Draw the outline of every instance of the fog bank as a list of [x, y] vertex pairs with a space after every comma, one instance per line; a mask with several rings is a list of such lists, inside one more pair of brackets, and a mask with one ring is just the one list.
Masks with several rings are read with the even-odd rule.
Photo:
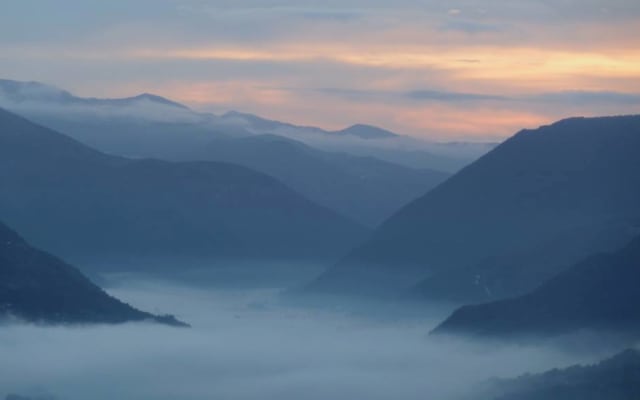
[[285, 399], [450, 399], [462, 394], [475, 384], [491, 377], [511, 377], [527, 372], [539, 372], [552, 368], [596, 360], [599, 355], [577, 355], [550, 347], [476, 344], [462, 340], [427, 337], [428, 333], [438, 321], [413, 318], [390, 323], [342, 313], [283, 306], [276, 300], [277, 289], [209, 289], [154, 283], [129, 283], [109, 290], [112, 294], [143, 309], [173, 313], [193, 325], [193, 329], [178, 329], [148, 324], [132, 324], [117, 326], [43, 328], [25, 325], [0, 327], [0, 398], [8, 393], [31, 394], [54, 394], [59, 400], [167, 399]]

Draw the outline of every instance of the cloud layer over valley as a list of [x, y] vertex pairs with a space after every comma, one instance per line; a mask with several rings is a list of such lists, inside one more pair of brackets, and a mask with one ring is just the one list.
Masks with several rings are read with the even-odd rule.
[[274, 290], [226, 290], [194, 289], [181, 286], [147, 282], [126, 284], [112, 289], [111, 293], [137, 306], [153, 311], [154, 307], [174, 313], [192, 324], [192, 329], [175, 329], [143, 324], [67, 328], [63, 327], [5, 326], [0, 332], [0, 387], [7, 392], [29, 395], [52, 394], [63, 400], [131, 398], [147, 400], [232, 398], [242, 400], [271, 398], [288, 399], [425, 399], [448, 399], [462, 394], [475, 384], [493, 376], [507, 377], [595, 359], [595, 354], [574, 354], [543, 346], [489, 345], [427, 336], [437, 321], [420, 318], [388, 322], [338, 312], [286, 307], [277, 302]]

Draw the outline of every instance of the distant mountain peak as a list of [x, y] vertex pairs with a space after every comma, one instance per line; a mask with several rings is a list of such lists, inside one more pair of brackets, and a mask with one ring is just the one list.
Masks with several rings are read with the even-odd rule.
[[4, 79], [0, 79], [0, 95], [12, 101], [20, 102], [32, 100], [41, 101], [56, 101], [72, 99], [74, 96], [69, 92], [54, 86], [34, 81], [17, 81]]
[[180, 108], [183, 109], [188, 109], [188, 107], [184, 105], [161, 96], [145, 92], [139, 95], [133, 97], [122, 99], [125, 100], [144, 100], [152, 102]]
[[344, 135], [355, 136], [364, 139], [374, 139], [389, 138], [398, 137], [399, 135], [392, 132], [375, 126], [364, 124], [356, 124], [340, 131], [336, 131], [335, 133], [340, 135]]
[[3, 97], [12, 102], [20, 102], [31, 101], [48, 103], [51, 102], [60, 102], [69, 104], [108, 105], [128, 104], [140, 101], [146, 101], [187, 110], [187, 106], [168, 99], [164, 97], [146, 92], [132, 97], [104, 99], [100, 98], [85, 98], [76, 96], [69, 92], [51, 85], [35, 81], [20, 81], [0, 79], [0, 97]]

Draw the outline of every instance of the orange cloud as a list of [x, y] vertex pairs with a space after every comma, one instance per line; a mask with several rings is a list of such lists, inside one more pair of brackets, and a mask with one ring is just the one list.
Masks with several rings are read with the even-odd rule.
[[[640, 86], [640, 52], [547, 50], [535, 48], [501, 47], [458, 47], [446, 50], [435, 48], [396, 47], [392, 49], [378, 46], [352, 48], [344, 45], [316, 44], [312, 46], [279, 46], [268, 49], [236, 48], [210, 48], [163, 50], [138, 50], [128, 55], [133, 57], [161, 59], [208, 60], [286, 62], [309, 62], [322, 60], [364, 67], [379, 67], [402, 70], [421, 70], [432, 69], [445, 71], [451, 74], [451, 79], [469, 82], [477, 81], [500, 82], [503, 90], [509, 91], [509, 86], [516, 89], [555, 90], [580, 88], [586, 90], [638, 90]], [[619, 87], [594, 86], [593, 82], [603, 78], [625, 80]], [[464, 62], [460, 60], [472, 60], [475, 62]]]

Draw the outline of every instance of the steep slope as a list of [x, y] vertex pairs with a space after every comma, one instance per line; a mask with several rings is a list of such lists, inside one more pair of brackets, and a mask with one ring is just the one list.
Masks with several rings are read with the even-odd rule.
[[174, 163], [152, 160], [132, 160], [109, 156], [91, 149], [63, 135], [37, 125], [8, 112], [0, 111], [0, 210], [3, 217], [37, 245], [71, 260], [128, 262], [137, 259], [155, 259], [228, 260], [264, 258], [299, 260], [324, 260], [336, 257], [363, 238], [367, 231], [361, 226], [307, 200], [272, 178], [239, 166], [208, 162]]
[[462, 307], [436, 329], [435, 333], [459, 333], [488, 336], [533, 335], [549, 335], [584, 329], [622, 332], [631, 331], [640, 332], [640, 292], [637, 288], [640, 284], [640, 236], [618, 252], [593, 256], [579, 263], [545, 283], [531, 293], [515, 298], [485, 304]]
[[219, 140], [213, 142], [203, 150], [200, 158], [215, 161], [223, 161], [240, 164], [273, 176], [302, 194], [318, 203], [341, 213], [369, 226], [377, 225], [398, 209], [442, 182], [447, 178], [448, 174], [432, 170], [417, 170], [367, 157], [360, 157], [344, 154], [320, 151], [299, 142], [275, 135], [260, 135], [247, 138]]
[[421, 286], [421, 293], [426, 296], [458, 301], [476, 301], [489, 298], [499, 298], [524, 293], [567, 266], [595, 251], [613, 249], [629, 240], [639, 225], [640, 207], [640, 116], [569, 119], [531, 131], [522, 131], [424, 196], [402, 209], [375, 231], [373, 237], [309, 287], [313, 290], [376, 294], [401, 290], [425, 278], [431, 278]]
[[588, 366], [574, 366], [560, 370], [556, 369], [540, 374], [523, 376], [515, 379], [507, 380], [496, 380], [489, 383], [487, 388], [471, 397], [475, 400], [634, 400], [640, 398], [640, 353], [636, 350], [627, 350], [597, 364]]
[[32, 247], [17, 234], [0, 222], [0, 319], [15, 318], [28, 321], [46, 323], [118, 323], [147, 320], [179, 326], [185, 325], [169, 316], [159, 317], [138, 310], [108, 295], [85, 277], [76, 269], [56, 258]]

